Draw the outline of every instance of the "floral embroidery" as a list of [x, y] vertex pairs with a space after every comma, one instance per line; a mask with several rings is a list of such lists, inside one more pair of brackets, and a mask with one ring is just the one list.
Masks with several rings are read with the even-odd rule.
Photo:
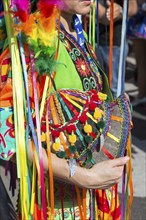
[[89, 43], [88, 46], [95, 60], [97, 60], [97, 57], [93, 49]]
[[[97, 89], [97, 91], [101, 91], [102, 89], [102, 79], [99, 71], [98, 68], [90, 56], [90, 54], [86, 53], [85, 52], [81, 46], [77, 43], [73, 36], [69, 35], [63, 28], [61, 28], [60, 33], [60, 39], [66, 48], [76, 68], [82, 82], [83, 88], [86, 92], [87, 91], [90, 89]], [[96, 58], [95, 52], [94, 54], [91, 45], [90, 47], [90, 51], [92, 50], [93, 57]]]
[[90, 71], [85, 62], [85, 61], [80, 58], [78, 59], [77, 59], [75, 63], [76, 63], [76, 67], [78, 71], [78, 73], [79, 71], [81, 75], [85, 77], [85, 76], [89, 76], [90, 75]]

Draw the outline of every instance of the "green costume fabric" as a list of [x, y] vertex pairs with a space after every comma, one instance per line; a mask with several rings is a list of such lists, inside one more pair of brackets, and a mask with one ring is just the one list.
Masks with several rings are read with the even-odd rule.
[[[62, 42], [59, 42], [59, 51], [58, 58], [59, 62], [57, 62], [56, 71], [57, 73], [55, 77], [55, 81], [57, 89], [66, 88], [73, 88], [81, 90], [83, 90], [83, 87], [78, 73], [73, 62], [72, 62], [71, 58], [68, 53], [65, 47]], [[100, 65], [95, 59], [92, 54], [89, 47], [88, 48], [88, 44], [86, 41], [86, 45], [88, 49], [88, 51], [90, 55], [96, 64], [96, 67], [98, 67], [98, 71], [100, 72], [102, 79], [102, 87], [103, 91], [102, 92], [107, 94], [112, 101], [113, 99], [113, 97], [109, 86], [108, 79], [106, 75]], [[86, 35], [85, 36], [86, 38]]]
[[83, 90], [83, 87], [79, 76], [73, 63], [71, 59], [62, 42], [61, 41], [59, 47], [59, 51], [58, 58], [59, 62], [57, 62], [57, 66], [55, 80], [56, 85], [57, 89], [68, 88], [73, 88], [81, 90]]

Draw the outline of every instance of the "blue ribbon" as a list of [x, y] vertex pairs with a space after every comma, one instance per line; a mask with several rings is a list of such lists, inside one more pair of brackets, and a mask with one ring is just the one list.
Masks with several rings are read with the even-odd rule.
[[76, 15], [73, 16], [74, 22], [74, 27], [77, 34], [78, 42], [81, 47], [84, 48], [84, 43], [85, 41], [83, 31], [82, 25], [78, 16]]
[[123, 11], [122, 28], [121, 34], [122, 33], [121, 37], [121, 41], [120, 56], [119, 64], [118, 77], [118, 81], [117, 94], [117, 98], [122, 93], [124, 89], [125, 77], [125, 63], [126, 59], [125, 55], [126, 39], [127, 24], [128, 18], [128, 2], [129, 2], [128, 0], [124, 0]]

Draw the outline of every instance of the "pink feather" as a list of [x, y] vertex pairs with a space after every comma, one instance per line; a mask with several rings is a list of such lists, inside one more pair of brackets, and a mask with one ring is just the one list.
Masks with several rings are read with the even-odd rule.
[[10, 8], [13, 8], [14, 12], [13, 10], [14, 17], [18, 17], [20, 21], [25, 22], [26, 22], [27, 18], [28, 20], [29, 12], [29, 0], [11, 0], [11, 3]]
[[29, 5], [29, 0], [11, 0], [11, 5], [12, 7], [16, 6], [17, 8], [17, 10], [24, 11], [28, 11]]

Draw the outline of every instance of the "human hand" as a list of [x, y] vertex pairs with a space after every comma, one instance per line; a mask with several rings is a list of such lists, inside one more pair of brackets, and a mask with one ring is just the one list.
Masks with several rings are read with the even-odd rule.
[[[122, 17], [122, 8], [119, 4], [115, 3], [113, 5], [113, 20], [116, 21], [121, 19]], [[111, 17], [111, 12], [110, 8], [111, 6], [111, 2], [108, 0], [106, 2], [107, 6], [106, 15], [107, 20], [110, 21]]]
[[[118, 183], [121, 179], [124, 167], [124, 165], [128, 162], [129, 158], [129, 157], [125, 156], [127, 157], [121, 157], [117, 159], [104, 161], [99, 163], [95, 165], [90, 169], [89, 170], [85, 169], [84, 172], [85, 172], [82, 177], [82, 172], [78, 177], [78, 180], [82, 186], [86, 188], [99, 189], [105, 189], [109, 188], [114, 185]], [[76, 178], [77, 173], [76, 175], [72, 178]], [[83, 177], [84, 176], [84, 179]]]

